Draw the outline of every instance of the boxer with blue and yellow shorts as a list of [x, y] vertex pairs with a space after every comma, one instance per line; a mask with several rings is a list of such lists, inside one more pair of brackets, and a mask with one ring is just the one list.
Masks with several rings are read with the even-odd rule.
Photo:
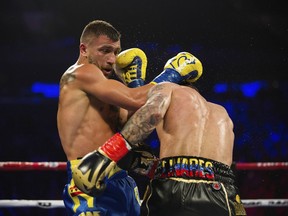
[[134, 180], [129, 176], [128, 177], [127, 171], [122, 170], [118, 167], [112, 170], [106, 182], [107, 186], [105, 190], [100, 196], [94, 197], [88, 195], [81, 191], [76, 187], [72, 178], [72, 173], [71, 169], [76, 166], [80, 160], [72, 160], [67, 162], [68, 185], [66, 183], [63, 193], [63, 198], [67, 213], [68, 216], [94, 216], [98, 215], [102, 216], [136, 216], [140, 215], [140, 201], [138, 189], [136, 184]]

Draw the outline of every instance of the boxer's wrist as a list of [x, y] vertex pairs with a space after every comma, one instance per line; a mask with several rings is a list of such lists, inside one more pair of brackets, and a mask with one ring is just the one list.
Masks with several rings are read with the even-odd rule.
[[139, 87], [144, 85], [145, 83], [143, 79], [139, 78], [139, 79], [132, 80], [128, 85], [129, 88], [134, 88]]
[[125, 139], [120, 133], [117, 133], [114, 135], [101, 146], [100, 145], [99, 152], [102, 153], [112, 160], [116, 162], [117, 162], [122, 158], [131, 150], [131, 146], [129, 144]]

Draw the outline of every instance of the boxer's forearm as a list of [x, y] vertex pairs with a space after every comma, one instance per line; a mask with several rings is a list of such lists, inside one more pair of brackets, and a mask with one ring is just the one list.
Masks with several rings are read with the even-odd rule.
[[162, 84], [158, 84], [150, 90], [148, 99], [145, 105], [143, 106], [133, 114], [123, 128], [121, 133], [126, 140], [130, 143], [132, 147], [136, 144], [148, 137], [156, 127], [163, 119], [166, 112], [169, 106], [170, 102], [171, 95], [171, 91], [165, 91]]

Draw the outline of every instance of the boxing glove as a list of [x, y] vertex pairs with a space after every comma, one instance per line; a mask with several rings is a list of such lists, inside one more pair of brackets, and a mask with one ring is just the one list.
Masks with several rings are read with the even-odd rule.
[[96, 196], [100, 195], [104, 191], [106, 187], [105, 180], [113, 168], [115, 168], [117, 162], [123, 157], [130, 151], [131, 147], [125, 139], [120, 133], [117, 133], [108, 140], [96, 151], [89, 153], [82, 158], [80, 162], [72, 171], [72, 176], [74, 180], [76, 186], [82, 191], [87, 194], [91, 196]]
[[117, 166], [124, 170], [126, 170], [141, 175], [151, 178], [154, 174], [156, 164], [158, 164], [159, 159], [153, 152], [152, 148], [149, 145], [142, 143], [134, 146], [133, 146], [132, 150], [127, 153], [122, 159], [117, 162]]
[[192, 83], [199, 79], [202, 74], [203, 69], [202, 64], [196, 57], [191, 54], [187, 52], [181, 52], [176, 55], [176, 56], [172, 58], [167, 61], [164, 67], [164, 71], [154, 78], [151, 83], [156, 84], [162, 82], [169, 81], [167, 82], [179, 83], [183, 82], [183, 81]]
[[97, 196], [102, 194], [106, 187], [105, 181], [105, 177], [109, 175], [109, 173], [117, 164], [104, 155], [97, 151], [94, 151], [89, 153], [83, 157], [78, 165], [74, 168], [72, 168], [72, 177], [74, 181], [76, 186], [83, 192], [91, 196]]
[[145, 145], [139, 145], [139, 147], [135, 148], [131, 151], [133, 154], [133, 159], [130, 167], [129, 170], [140, 175], [142, 175], [152, 179], [154, 176], [155, 169], [156, 169], [158, 164], [159, 158], [156, 157], [150, 147], [144, 144]]
[[115, 70], [116, 74], [122, 81], [124, 83], [129, 87], [134, 88], [134, 87], [138, 87], [144, 85], [144, 82], [146, 78], [147, 59], [146, 55], [141, 49], [137, 48], [132, 48], [121, 52], [117, 57], [116, 62], [116, 66]]

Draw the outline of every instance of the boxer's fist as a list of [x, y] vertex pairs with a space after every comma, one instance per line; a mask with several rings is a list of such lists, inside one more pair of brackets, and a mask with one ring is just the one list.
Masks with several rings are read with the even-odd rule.
[[137, 48], [133, 48], [122, 51], [117, 57], [115, 71], [117, 76], [129, 87], [136, 87], [144, 85], [144, 82], [146, 78], [147, 59], [146, 55], [141, 49]]
[[116, 165], [116, 163], [107, 157], [103, 155], [98, 151], [94, 151], [89, 153], [81, 159], [80, 163], [72, 171], [72, 176], [76, 186], [82, 191], [87, 194], [91, 196], [95, 196], [100, 195], [105, 190], [106, 186], [104, 181], [105, 177], [109, 175], [109, 173]]
[[133, 153], [133, 159], [131, 165], [130, 170], [138, 174], [143, 175], [151, 179], [154, 177], [154, 173], [159, 161], [159, 158], [156, 157], [153, 152], [151, 148], [147, 146], [142, 145], [132, 151]]
[[155, 78], [153, 79], [152, 83], [158, 83], [168, 81], [168, 82], [179, 83], [184, 82], [182, 81], [189, 82], [195, 82], [202, 74], [203, 69], [202, 64], [196, 57], [191, 54], [187, 52], [180, 52], [174, 57], [168, 60], [164, 67], [164, 71]]
[[202, 64], [196, 57], [191, 54], [187, 52], [180, 52], [175, 57], [168, 60], [164, 67], [164, 69], [170, 69], [168, 68], [174, 69], [177, 71], [186, 82], [194, 82], [198, 79], [199, 79], [202, 74], [203, 69]]
[[82, 191], [87, 194], [91, 196], [96, 196], [101, 194], [106, 188], [105, 179], [116, 165], [116, 161], [117, 162], [128, 153], [131, 147], [120, 133], [116, 133], [116, 134], [106, 141], [103, 145], [99, 147], [98, 151], [94, 151], [86, 155], [82, 158], [80, 162], [72, 171], [72, 176], [74, 180], [76, 186]]

